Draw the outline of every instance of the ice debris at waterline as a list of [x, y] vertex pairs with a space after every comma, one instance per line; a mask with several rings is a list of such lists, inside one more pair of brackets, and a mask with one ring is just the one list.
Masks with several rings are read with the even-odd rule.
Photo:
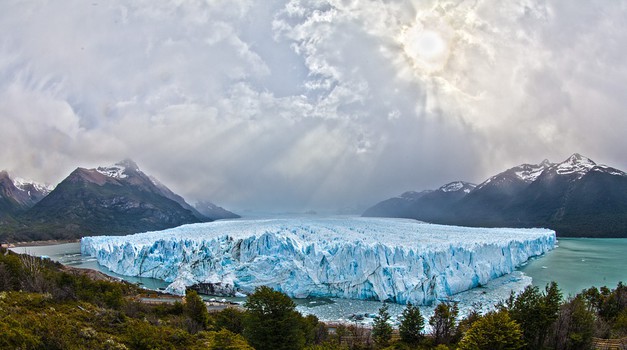
[[152, 277], [171, 282], [166, 291], [182, 294], [187, 286], [200, 284], [218, 294], [246, 294], [263, 285], [282, 291], [292, 297], [331, 297], [388, 301], [402, 303], [426, 304], [478, 286], [512, 271], [531, 257], [540, 255], [554, 248], [556, 239], [554, 231], [542, 229], [470, 228], [427, 224], [405, 219], [336, 217], [338, 218], [288, 218], [260, 220], [226, 221], [187, 225], [162, 231], [141, 233], [127, 236], [108, 236], [86, 237], [81, 240], [81, 253], [95, 257], [100, 264], [119, 274], [130, 276]]

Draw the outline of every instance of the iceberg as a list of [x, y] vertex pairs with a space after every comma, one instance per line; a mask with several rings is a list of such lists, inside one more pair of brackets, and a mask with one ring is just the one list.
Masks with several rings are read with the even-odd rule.
[[187, 225], [166, 230], [123, 236], [104, 236], [86, 237], [81, 240], [81, 254], [95, 257], [98, 263], [121, 275], [158, 278], [170, 283], [166, 291], [182, 295], [187, 287], [197, 285], [218, 295], [248, 294], [264, 284], [295, 298], [326, 297], [383, 301], [424, 305], [485, 284], [491, 280], [509, 273], [532, 257], [540, 255], [554, 248], [556, 240], [554, 231], [545, 229], [473, 228], [429, 224], [407, 219], [343, 217], [313, 218], [309, 217], [222, 221]]

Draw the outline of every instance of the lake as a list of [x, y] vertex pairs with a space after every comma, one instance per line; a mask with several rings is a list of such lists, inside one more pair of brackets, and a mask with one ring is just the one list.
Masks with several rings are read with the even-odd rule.
[[556, 281], [565, 296], [578, 294], [583, 289], [593, 286], [599, 287], [604, 286], [614, 289], [619, 281], [627, 281], [627, 239], [594, 238], [559, 238], [557, 248], [541, 257], [534, 259], [518, 270], [533, 278], [533, 284], [542, 288], [552, 281]]
[[[619, 281], [627, 281], [627, 239], [560, 238], [556, 249], [540, 257], [534, 258], [516, 272], [493, 281], [483, 287], [455, 295], [453, 299], [459, 301], [462, 315], [479, 302], [486, 310], [495, 303], [506, 298], [511, 290], [520, 290], [532, 280], [532, 284], [542, 288], [551, 281], [556, 281], [565, 296], [573, 295], [590, 286], [607, 286], [613, 289]], [[97, 264], [96, 258], [81, 256], [79, 243], [66, 243], [55, 245], [11, 248], [15, 252], [47, 257], [73, 267], [95, 269], [133, 283], [140, 283], [146, 288], [155, 290], [167, 286], [166, 282], [150, 278], [131, 277], [118, 275]], [[381, 305], [380, 302], [324, 298], [296, 300], [298, 310], [307, 314], [314, 314], [324, 321], [352, 321], [348, 317], [352, 314], [375, 314]], [[394, 319], [402, 312], [404, 305], [390, 305], [390, 313]], [[425, 318], [432, 314], [433, 306], [420, 307]], [[371, 323], [371, 318], [366, 317], [361, 323]], [[238, 301], [244, 301], [242, 299], [227, 298]]]

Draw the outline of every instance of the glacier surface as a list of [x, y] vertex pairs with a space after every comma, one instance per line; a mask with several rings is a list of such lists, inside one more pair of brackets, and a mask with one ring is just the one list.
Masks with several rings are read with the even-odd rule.
[[199, 284], [216, 293], [233, 294], [247, 294], [259, 286], [266, 285], [296, 298], [313, 297], [330, 297], [385, 301], [428, 305], [434, 301], [482, 285], [495, 278], [511, 272], [531, 257], [540, 255], [554, 248], [556, 240], [554, 231], [544, 229], [470, 228], [429, 224], [405, 219], [342, 217], [323, 218], [287, 218], [225, 221], [187, 225], [162, 231], [148, 232], [125, 236], [106, 236], [86, 237], [81, 240], [81, 253], [95, 257], [100, 264], [119, 274], [158, 278], [170, 283], [166, 291], [183, 295], [187, 286]]

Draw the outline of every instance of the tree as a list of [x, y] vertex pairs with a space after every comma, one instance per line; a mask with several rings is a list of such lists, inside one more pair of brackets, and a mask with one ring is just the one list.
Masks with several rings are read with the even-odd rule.
[[464, 318], [458, 322], [454, 338], [455, 341], [460, 341], [473, 324], [477, 321], [482, 317], [478, 310], [482, 309], [482, 303], [473, 303], [472, 308]]
[[247, 300], [244, 305], [246, 312], [244, 319], [244, 336], [252, 347], [258, 350], [278, 350], [301, 349], [305, 343], [305, 337], [301, 328], [302, 322], [302, 316], [296, 311], [294, 302], [286, 295], [282, 293], [265, 286], [256, 289], [254, 293], [248, 296]]
[[243, 334], [243, 326], [244, 312], [232, 307], [228, 307], [216, 313], [214, 319], [214, 324], [217, 330], [225, 329], [233, 333], [239, 334]]
[[459, 344], [459, 349], [464, 350], [517, 350], [522, 348], [524, 344], [520, 327], [515, 321], [511, 319], [507, 311], [502, 310], [497, 312], [491, 312], [481, 317], [471, 325]]
[[561, 293], [557, 287], [557, 283], [553, 282], [545, 287], [545, 293], [541, 293], [537, 287], [533, 286], [528, 286], [510, 303], [509, 308], [510, 316], [521, 326], [526, 344], [528, 349], [540, 349], [545, 343], [550, 330], [557, 317], [561, 300]]
[[545, 287], [545, 292], [542, 298], [540, 316], [541, 314], [540, 327], [540, 331], [538, 335], [538, 344], [539, 346], [544, 344], [547, 338], [550, 333], [551, 327], [557, 319], [562, 299], [562, 294], [558, 287], [556, 282], [552, 282]]
[[605, 286], [598, 289], [595, 287], [585, 290], [581, 294], [586, 302], [588, 310], [595, 314], [596, 318], [595, 325], [595, 337], [609, 337], [620, 338], [627, 335], [627, 287], [620, 281], [614, 291]]
[[519, 323], [523, 332], [524, 338], [529, 345], [537, 343], [537, 334], [539, 331], [539, 308], [541, 296], [538, 288], [534, 286], [528, 286], [519, 295], [514, 298], [509, 310], [511, 317]]
[[450, 304], [442, 302], [436, 306], [433, 316], [429, 319], [429, 323], [432, 327], [435, 344], [448, 344], [452, 340], [456, 322], [456, 318], [458, 314], [458, 307], [457, 303]]
[[410, 303], [408, 303], [402, 314], [399, 327], [399, 332], [401, 340], [406, 343], [414, 345], [419, 343], [423, 338], [424, 320], [420, 312], [419, 308], [414, 306]]
[[241, 335], [233, 333], [225, 329], [223, 329], [217, 332], [210, 332], [210, 339], [206, 345], [208, 350], [254, 350], [245, 340]]
[[583, 290], [579, 295], [583, 297], [585, 300], [589, 310], [594, 313], [598, 313], [600, 311], [603, 301], [603, 297], [597, 288], [598, 287], [593, 287]]
[[372, 331], [372, 336], [374, 341], [378, 346], [382, 347], [386, 347], [389, 343], [392, 333], [392, 328], [390, 324], [389, 325], [390, 316], [388, 312], [388, 305], [384, 303], [382, 307], [379, 310], [377, 316], [374, 317], [374, 321]]
[[623, 309], [619, 315], [615, 318], [612, 328], [615, 333], [613, 334], [617, 337], [621, 337], [622, 338], [626, 336], [627, 336], [627, 309]]
[[602, 287], [602, 292], [604, 295], [603, 302], [599, 311], [599, 315], [608, 321], [613, 321], [623, 310], [627, 309], [627, 287], [620, 281], [617, 286], [614, 290], [609, 291], [606, 287], [604, 292]]
[[12, 289], [12, 287], [11, 280], [13, 276], [12, 275], [4, 263], [0, 261], [0, 291], [7, 291]]
[[557, 320], [554, 327], [554, 336], [551, 346], [558, 350], [565, 350], [586, 349], [590, 348], [595, 329], [595, 321], [594, 314], [591, 312], [584, 295], [580, 294], [562, 305], [559, 312]]
[[326, 326], [322, 323], [318, 321], [320, 320], [314, 315], [308, 315], [301, 318], [301, 327], [303, 334], [305, 338], [305, 344], [308, 345], [320, 343], [327, 339], [328, 333]]
[[194, 325], [192, 328], [192, 331], [197, 331], [201, 329], [206, 329], [209, 321], [209, 316], [207, 308], [204, 302], [195, 290], [190, 289], [186, 290], [185, 303], [184, 309], [186, 314], [192, 321]]

